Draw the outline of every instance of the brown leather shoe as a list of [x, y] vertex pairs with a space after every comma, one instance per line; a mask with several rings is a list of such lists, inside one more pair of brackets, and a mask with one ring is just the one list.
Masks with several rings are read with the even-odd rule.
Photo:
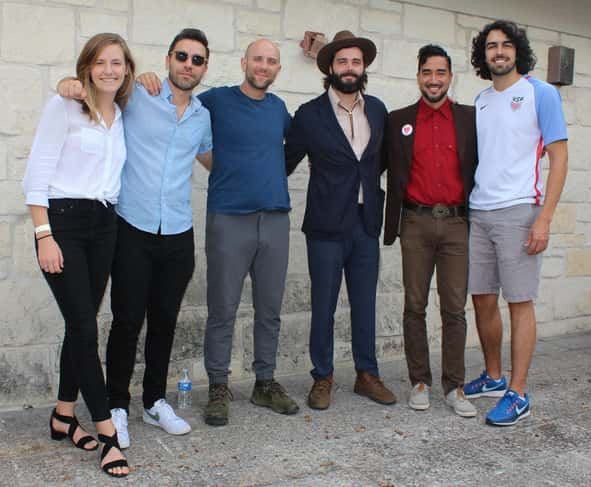
[[331, 375], [330, 376], [315, 380], [308, 396], [308, 404], [310, 408], [322, 410], [329, 408], [331, 397], [331, 391], [333, 380]]
[[396, 403], [397, 399], [393, 392], [386, 388], [381, 379], [368, 373], [368, 372], [357, 372], [357, 378], [354, 387], [354, 392], [360, 395], [365, 396], [378, 403], [388, 405]]

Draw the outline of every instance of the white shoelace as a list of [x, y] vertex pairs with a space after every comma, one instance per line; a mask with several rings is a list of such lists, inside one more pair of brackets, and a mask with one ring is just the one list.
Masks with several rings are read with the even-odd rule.
[[161, 399], [154, 404], [154, 408], [156, 409], [160, 416], [161, 420], [168, 421], [174, 420], [178, 419], [172, 407], [163, 399]]

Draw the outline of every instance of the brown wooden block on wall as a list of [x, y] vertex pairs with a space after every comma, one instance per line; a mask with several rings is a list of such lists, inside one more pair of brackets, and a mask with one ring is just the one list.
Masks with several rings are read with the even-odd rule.
[[574, 59], [575, 51], [574, 49], [562, 46], [554, 46], [549, 48], [548, 53], [548, 68], [547, 81], [552, 84], [561, 86], [573, 84], [574, 66]]

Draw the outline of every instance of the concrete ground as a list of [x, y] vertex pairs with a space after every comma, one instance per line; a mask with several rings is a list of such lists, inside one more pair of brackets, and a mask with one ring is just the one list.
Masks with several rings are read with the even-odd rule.
[[[50, 440], [48, 432], [49, 407], [0, 413], [0, 486], [74, 485], [217, 486], [438, 486], [473, 486], [518, 484], [522, 486], [591, 486], [591, 377], [591, 333], [539, 340], [530, 375], [532, 415], [514, 427], [495, 428], [484, 425], [484, 418], [495, 399], [477, 399], [478, 416], [473, 420], [456, 417], [443, 403], [440, 386], [434, 383], [431, 409], [425, 412], [414, 412], [405, 405], [409, 389], [404, 361], [381, 363], [381, 372], [386, 384], [391, 385], [399, 398], [399, 404], [389, 407], [376, 404], [353, 393], [353, 371], [350, 367], [338, 369], [332, 405], [327, 411], [313, 411], [304, 404], [311, 380], [307, 375], [284, 377], [281, 381], [302, 406], [298, 415], [285, 417], [252, 405], [249, 401], [252, 382], [231, 384], [234, 395], [229, 426], [215, 428], [205, 425], [202, 418], [207, 392], [205, 387], [195, 388], [193, 395], [193, 408], [180, 412], [194, 428], [188, 436], [171, 437], [162, 430], [142, 423], [140, 399], [134, 399], [130, 419], [131, 448], [126, 451], [133, 470], [126, 480], [112, 480], [98, 469], [98, 452], [85, 453], [72, 447], [67, 441], [57, 442]], [[481, 373], [482, 361], [479, 349], [467, 352], [467, 377], [472, 378]], [[79, 415], [83, 424], [91, 425], [87, 414], [82, 406]], [[439, 358], [434, 356], [434, 377], [439, 377]], [[506, 350], [504, 356], [508, 364], [510, 354]]]

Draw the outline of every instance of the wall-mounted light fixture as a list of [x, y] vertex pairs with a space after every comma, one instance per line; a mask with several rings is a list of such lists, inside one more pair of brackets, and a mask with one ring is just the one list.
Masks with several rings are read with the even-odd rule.
[[547, 79], [548, 83], [561, 86], [569, 85], [573, 85], [574, 67], [574, 61], [575, 51], [574, 49], [562, 46], [551, 46], [548, 51], [548, 60]]
[[305, 55], [315, 59], [319, 50], [327, 43], [326, 36], [322, 33], [318, 32], [306, 31], [304, 35], [304, 39], [300, 43]]

